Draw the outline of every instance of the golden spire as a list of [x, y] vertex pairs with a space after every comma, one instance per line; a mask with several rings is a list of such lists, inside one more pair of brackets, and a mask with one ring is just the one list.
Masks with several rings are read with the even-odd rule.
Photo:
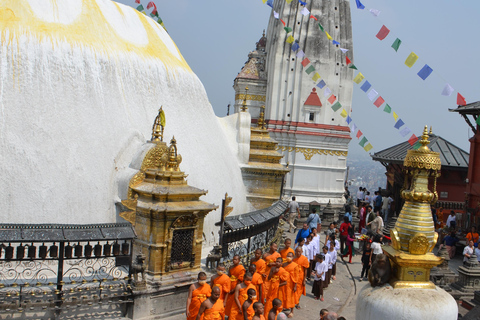
[[246, 112], [247, 108], [248, 110], [247, 103], [247, 95], [249, 88], [247, 87], [249, 86], [245, 87], [245, 93], [244, 98], [241, 109], [242, 112]]
[[173, 137], [171, 140], [171, 144], [169, 148], [169, 155], [167, 165], [167, 171], [180, 171], [179, 166], [182, 160], [181, 154], [180, 156], [177, 151], [176, 140], [173, 135]]
[[265, 111], [265, 106], [262, 106], [261, 105], [259, 118], [257, 124], [260, 129], [266, 129], [265, 126], [265, 117], [264, 119]]
[[159, 142], [163, 141], [163, 135], [165, 124], [165, 114], [163, 110], [163, 106], [162, 105], [157, 116], [155, 119], [152, 129], [152, 136], [151, 141], [154, 142]]
[[433, 133], [432, 126], [430, 126], [429, 136], [430, 135], [434, 134]]

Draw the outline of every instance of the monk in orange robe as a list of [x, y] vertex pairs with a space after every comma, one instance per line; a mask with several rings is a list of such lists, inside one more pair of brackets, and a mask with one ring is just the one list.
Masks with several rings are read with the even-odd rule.
[[264, 306], [263, 304], [259, 302], [255, 302], [253, 305], [253, 308], [255, 313], [252, 319], [253, 320], [265, 320], [264, 313]]
[[186, 307], [187, 320], [194, 320], [196, 319], [202, 304], [207, 298], [211, 296], [211, 289], [210, 285], [206, 283], [207, 277], [206, 273], [200, 272], [198, 275], [198, 281], [190, 286], [189, 291]]
[[221, 292], [220, 297], [219, 299], [223, 301], [224, 305], [226, 305], [226, 301], [229, 293], [231, 289], [230, 288], [231, 283], [230, 278], [226, 273], [226, 269], [224, 264], [223, 263], [219, 263], [216, 269], [217, 273], [216, 275], [212, 276], [211, 280], [211, 284], [212, 290], [215, 286], [220, 288]]
[[[230, 291], [227, 300], [225, 310], [225, 314], [229, 317], [233, 305], [235, 302], [234, 292], [236, 287], [239, 283], [242, 283], [244, 279], [245, 269], [240, 263], [240, 256], [237, 255], [233, 257], [232, 263], [233, 261], [233, 266], [230, 268], [229, 273], [231, 283], [230, 284]], [[234, 318], [229, 318], [232, 320]]]
[[266, 315], [267, 320], [277, 320], [278, 313], [279, 314], [282, 310], [282, 301], [277, 298], [275, 298], [272, 303], [272, 307], [268, 313], [267, 317]]
[[223, 302], [220, 298], [221, 294], [221, 290], [220, 287], [213, 287], [211, 296], [201, 304], [196, 320], [224, 320], [224, 306]]
[[294, 255], [292, 252], [289, 252], [287, 256], [287, 261], [283, 265], [284, 270], [290, 274], [287, 280], [287, 284], [279, 290], [278, 298], [282, 301], [283, 309], [291, 309], [290, 313], [288, 314], [288, 318], [292, 318], [295, 305], [295, 299], [297, 288], [297, 284], [299, 277], [299, 266], [293, 261]]
[[255, 256], [254, 259], [252, 259], [250, 263], [253, 264], [255, 264], [256, 268], [256, 272], [257, 272], [262, 275], [265, 280], [267, 276], [269, 275], [265, 273], [266, 268], [266, 264], [265, 260], [262, 259], [262, 251], [261, 249], [257, 249], [255, 252]]
[[251, 264], [248, 271], [253, 275], [252, 278], [252, 283], [255, 287], [256, 293], [258, 297], [258, 301], [264, 301], [262, 300], [263, 294], [263, 278], [261, 274], [257, 272], [256, 271], [256, 266], [255, 264]]
[[238, 284], [235, 289], [234, 296], [235, 302], [232, 306], [229, 317], [229, 320], [244, 320], [243, 314], [242, 307], [244, 303], [248, 298], [248, 294], [247, 293], [249, 289], [255, 290], [255, 286], [251, 282], [252, 278], [252, 274], [248, 272], [245, 274], [243, 282]]
[[[270, 273], [271, 268], [276, 265], [276, 259], [281, 256], [277, 251], [278, 248], [276, 243], [272, 243], [270, 246], [270, 249], [268, 253], [264, 254], [263, 260], [264, 259], [266, 263], [265, 274], [268, 276]], [[265, 292], [264, 297], [268, 291], [268, 287], [270, 283], [271, 282], [269, 282], [264, 280], [264, 290]]]
[[309, 262], [308, 258], [301, 253], [303, 253], [303, 249], [301, 247], [297, 247], [295, 251], [295, 257], [293, 260], [299, 267], [299, 280], [297, 283], [297, 290], [295, 293], [295, 300], [296, 308], [300, 310], [300, 303], [299, 305], [300, 298], [303, 293], [304, 297], [306, 294], [306, 279], [307, 271], [310, 265]]
[[287, 284], [287, 281], [290, 275], [282, 266], [284, 260], [279, 256], [276, 260], [276, 264], [271, 268], [270, 273], [267, 279], [268, 289], [266, 295], [265, 312], [266, 316], [272, 308], [272, 303], [274, 299], [278, 297], [279, 289]]
[[280, 254], [282, 258], [284, 263], [287, 261], [287, 255], [290, 251], [294, 256], [295, 253], [293, 249], [291, 247], [291, 239], [287, 238], [284, 242], [284, 250], [283, 248], [280, 252]]
[[255, 314], [253, 307], [253, 305], [257, 300], [257, 295], [255, 290], [253, 289], [248, 289], [247, 291], [248, 299], [243, 303], [242, 308], [243, 316], [242, 320], [251, 320]]

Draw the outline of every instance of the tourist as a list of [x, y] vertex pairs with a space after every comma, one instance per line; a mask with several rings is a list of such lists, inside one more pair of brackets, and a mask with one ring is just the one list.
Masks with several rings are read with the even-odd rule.
[[240, 320], [251, 320], [255, 314], [254, 307], [253, 309], [253, 305], [257, 300], [257, 295], [255, 291], [255, 290], [250, 288], [247, 291], [248, 298], [245, 301], [242, 306], [242, 316]]
[[357, 191], [357, 196], [356, 194], [357, 200], [357, 208], [360, 204], [364, 199], [364, 195], [362, 187], [359, 187], [359, 191]]
[[287, 279], [287, 284], [279, 290], [278, 298], [282, 301], [283, 310], [291, 310], [288, 315], [289, 318], [293, 317], [293, 313], [295, 305], [295, 294], [298, 288], [297, 284], [299, 280], [299, 266], [293, 261], [294, 257], [293, 253], [289, 252], [287, 256], [287, 260], [282, 266], [289, 275]]
[[224, 318], [224, 302], [220, 299], [221, 291], [220, 287], [213, 287], [212, 291], [211, 296], [202, 303], [200, 307], [197, 315], [195, 319], [198, 320], [202, 319], [205, 320], [216, 320]]
[[327, 266], [327, 270], [325, 275], [324, 288], [328, 288], [329, 284], [331, 283], [332, 261], [331, 262], [332, 256], [328, 254], [328, 250], [329, 250], [327, 246], [323, 246], [322, 249], [324, 260]]
[[438, 225], [438, 219], [436, 211], [437, 210], [433, 208], [431, 209], [432, 213], [432, 217], [434, 224], [434, 228], [436, 231], [439, 226]]
[[297, 290], [295, 293], [295, 306], [298, 310], [301, 308], [299, 303], [300, 301], [301, 295], [306, 295], [306, 283], [307, 271], [310, 267], [310, 262], [307, 257], [302, 254], [304, 250], [300, 247], [297, 247], [295, 251], [295, 257], [293, 260], [299, 267], [299, 280], [297, 283]]
[[269, 312], [265, 312], [266, 315], [267, 313], [267, 319], [270, 320], [276, 320], [277, 315], [281, 312], [282, 308], [282, 301], [277, 298], [274, 298], [272, 302], [272, 306]]
[[290, 253], [294, 254], [294, 250], [291, 247], [291, 240], [290, 238], [286, 238], [284, 242], [284, 248], [279, 252], [284, 262], [286, 261], [287, 255], [289, 253]]
[[320, 320], [326, 319], [325, 318], [325, 316], [329, 314], [327, 313], [330, 312], [326, 309], [321, 309], [320, 312]]
[[263, 304], [259, 302], [255, 302], [253, 305], [253, 307], [255, 314], [252, 319], [253, 320], [265, 320], [264, 311], [264, 306]]
[[375, 199], [374, 200], [374, 210], [375, 212], [379, 212], [381, 211], [383, 199], [380, 192], [377, 191], [376, 194], [377, 195]]
[[362, 202], [360, 205], [359, 212], [359, 232], [363, 233], [363, 229], [365, 228], [366, 212], [366, 204]]
[[201, 305], [207, 298], [211, 296], [212, 291], [210, 286], [207, 282], [207, 276], [205, 272], [200, 272], [197, 277], [197, 281], [190, 286], [187, 300], [186, 309], [187, 320], [193, 320], [197, 319], [197, 316], [200, 310]]
[[[453, 259], [455, 255], [456, 251], [456, 244], [459, 240], [460, 239], [456, 237], [456, 233], [455, 231], [451, 231], [450, 235], [446, 236], [443, 241], [443, 244], [445, 244], [447, 251], [449, 255], [450, 259]], [[440, 248], [438, 249], [441, 249], [441, 245]]]
[[381, 246], [381, 244], [383, 240], [383, 236], [378, 234], [374, 236], [373, 241], [371, 245], [372, 252], [371, 255], [371, 266], [374, 262], [377, 254], [383, 254], [383, 250]]
[[344, 217], [348, 217], [350, 223], [352, 222], [352, 218], [353, 218], [351, 211], [351, 209], [350, 205], [345, 205], [345, 212]]
[[371, 264], [372, 251], [370, 242], [366, 242], [363, 249], [363, 252], [361, 260], [362, 264], [362, 268], [361, 275], [359, 281], [366, 280], [367, 280], [368, 274]]
[[298, 232], [295, 240], [295, 244], [298, 243], [299, 239], [304, 238], [305, 238], [310, 234], [310, 230], [307, 223], [304, 223], [303, 226], [303, 228], [298, 231], [300, 232]]
[[343, 218], [343, 222], [340, 226], [339, 233], [340, 231], [340, 248], [341, 252], [343, 252], [345, 247], [345, 243], [348, 235], [348, 227], [350, 226], [350, 222], [347, 216]]
[[277, 244], [274, 242], [272, 242], [270, 246], [269, 252], [264, 255], [264, 259], [266, 263], [265, 274], [268, 276], [270, 272], [270, 270], [276, 263], [276, 259], [279, 257], [281, 257], [280, 253], [277, 252]]
[[313, 253], [314, 257], [317, 253], [320, 253], [320, 237], [317, 233], [317, 229], [313, 227], [311, 235], [312, 237], [311, 243], [312, 241], [314, 251]]
[[370, 230], [371, 228], [371, 231], [374, 235], [379, 234], [383, 234], [383, 229], [384, 225], [382, 217], [380, 215], [380, 211], [376, 211], [376, 216], [372, 222], [367, 223], [367, 226], [371, 225]]
[[321, 220], [319, 216], [316, 212], [316, 208], [312, 208], [312, 211], [308, 217], [306, 222], [309, 226], [309, 227], [312, 232], [312, 229], [317, 228], [320, 223], [321, 225]]
[[474, 251], [477, 258], [477, 262], [478, 260], [480, 263], [480, 249], [478, 247], [478, 243], [475, 243], [474, 245], [475, 249]]
[[450, 213], [450, 214], [447, 219], [446, 224], [447, 227], [451, 229], [455, 229], [456, 227], [456, 216], [454, 211], [452, 209]]
[[255, 290], [255, 286], [251, 283], [252, 279], [252, 274], [248, 271], [244, 276], [244, 280], [235, 287], [234, 296], [234, 302], [229, 313], [227, 311], [226, 314], [230, 320], [243, 320], [242, 306], [248, 297], [247, 290], [251, 289]]
[[[236, 289], [237, 285], [242, 283], [244, 280], [245, 270], [244, 266], [240, 264], [240, 256], [235, 255], [232, 260], [233, 264], [229, 270], [229, 274], [231, 283], [230, 286], [230, 290], [225, 307], [225, 311], [226, 315], [230, 315], [232, 308], [236, 302], [234, 294]], [[235, 318], [230, 318], [233, 319]]]
[[347, 246], [344, 252], [342, 257], [350, 256], [349, 257], [349, 262], [351, 265], [352, 261], [352, 256], [354, 255], [353, 244], [354, 240], [355, 242], [355, 237], [354, 230], [352, 225], [349, 225], [347, 238], [346, 243]]
[[315, 256], [313, 253], [314, 251], [312, 242], [311, 242], [313, 237], [311, 235], [307, 237], [307, 240], [304, 246], [303, 247], [303, 255], [309, 260], [310, 264], [310, 266], [307, 271], [307, 279], [310, 280], [311, 275], [311, 271], [312, 271], [315, 265]]
[[262, 249], [256, 249], [254, 253], [254, 257], [251, 261], [251, 264], [255, 264], [256, 266], [256, 272], [257, 272], [262, 275], [263, 278], [265, 279], [267, 275], [268, 274], [265, 274], [266, 267], [266, 263], [265, 260], [262, 259]]
[[252, 263], [249, 267], [249, 271], [252, 275], [252, 283], [255, 287], [257, 297], [258, 296], [258, 301], [263, 301], [263, 278], [261, 274], [256, 271], [256, 265]]
[[371, 228], [370, 223], [376, 218], [376, 214], [375, 211], [372, 211], [372, 206], [368, 205], [366, 211], [366, 217], [365, 224], [367, 228], [367, 230], [371, 232]]
[[468, 241], [474, 241], [472, 242], [477, 243], [479, 239], [479, 235], [476, 231], [476, 227], [474, 226], [472, 226], [470, 231], [471, 232], [467, 233], [466, 238]]
[[336, 280], [336, 265], [337, 255], [337, 251], [335, 247], [335, 243], [336, 242], [332, 241], [330, 242], [330, 246], [326, 245], [329, 249], [328, 254], [330, 255], [330, 259], [332, 266], [331, 265], [331, 270], [332, 280]]
[[229, 277], [226, 273], [226, 269], [224, 264], [223, 263], [219, 263], [216, 269], [217, 274], [213, 276], [212, 276], [210, 285], [211, 285], [213, 291], [213, 288], [218, 287], [221, 292], [220, 294], [220, 298], [223, 302], [225, 306], [228, 296], [228, 295], [231, 290], [230, 285], [231, 287], [231, 282]]
[[368, 203], [371, 203], [373, 200], [371, 196], [370, 197], [370, 192], [367, 191], [365, 196], [365, 200], [364, 201]]
[[316, 262], [315, 268], [313, 272], [314, 276], [314, 282], [312, 288], [312, 292], [315, 296], [315, 300], [319, 300], [324, 301], [323, 292], [323, 286], [325, 278], [326, 272], [328, 271], [328, 267], [324, 261], [324, 256], [320, 254], [317, 254], [315, 258]]
[[275, 265], [271, 269], [269, 274], [267, 278], [267, 286], [268, 288], [266, 293], [265, 314], [269, 313], [273, 306], [273, 300], [278, 297], [278, 293], [279, 289], [287, 284], [288, 277], [291, 275], [282, 267], [283, 260], [280, 256], [276, 260]]
[[335, 235], [333, 233], [328, 240], [326, 244], [328, 248], [329, 246], [330, 248], [330, 243], [334, 243], [335, 250], [340, 250], [340, 243], [339, 241], [335, 239]]
[[463, 264], [467, 264], [466, 263], [474, 252], [473, 241], [469, 241], [467, 246], [464, 248], [463, 253], [464, 258], [463, 259]]
[[334, 223], [333, 222], [331, 223], [330, 224], [328, 228], [325, 232], [326, 238], [325, 237], [325, 242], [328, 241], [330, 235], [333, 234], [335, 235], [336, 232], [335, 231]]
[[347, 203], [350, 197], [350, 192], [347, 186], [345, 188], [344, 195], [345, 201], [346, 199]]
[[297, 229], [294, 223], [296, 218], [300, 218], [300, 214], [299, 207], [298, 203], [295, 201], [297, 197], [293, 196], [292, 199], [288, 205], [286, 210], [285, 213], [289, 212], [288, 213], [289, 232], [295, 233], [296, 229]]
[[385, 222], [385, 224], [387, 224], [390, 208], [393, 201], [393, 200], [390, 195], [390, 193], [382, 198], [382, 203], [381, 212]]

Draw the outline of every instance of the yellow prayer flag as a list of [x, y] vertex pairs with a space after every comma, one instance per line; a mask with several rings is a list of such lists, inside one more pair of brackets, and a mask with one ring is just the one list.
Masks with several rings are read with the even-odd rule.
[[369, 142], [364, 148], [365, 151], [367, 152], [373, 148], [373, 147]]
[[325, 33], [327, 37], [330, 41], [334, 39], [329, 35], [329, 33], [325, 31]]
[[398, 115], [394, 112], [393, 111], [393, 116], [395, 120], [395, 123], [397, 121], [398, 117]]
[[411, 52], [409, 56], [407, 58], [405, 62], [405, 66], [406, 65], [410, 68], [414, 65], [418, 58], [418, 56], [413, 52]]
[[165, 127], [166, 123], [165, 112], [164, 114], [163, 107], [160, 111], [160, 123], [162, 127]]
[[293, 36], [289, 36], [286, 41], [288, 43], [292, 44], [295, 40]]
[[312, 78], [313, 81], [316, 81], [320, 79], [321, 78], [319, 74], [317, 73], [316, 72]]
[[290, 4], [292, 1], [293, 0], [286, 0], [286, 2]]
[[267, 0], [262, 0], [264, 4], [265, 4]]
[[365, 78], [361, 72], [360, 71], [354, 79], [354, 82], [358, 84]]
[[344, 118], [346, 118], [348, 114], [346, 110], [344, 109], [342, 109], [342, 111], [340, 115]]

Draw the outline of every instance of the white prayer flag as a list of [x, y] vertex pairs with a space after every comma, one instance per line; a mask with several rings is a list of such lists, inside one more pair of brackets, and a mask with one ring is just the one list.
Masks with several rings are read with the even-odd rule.
[[356, 127], [355, 123], [352, 122], [351, 127], [351, 132], [354, 133], [355, 133], [355, 132], [357, 128], [357, 125]]
[[447, 83], [444, 88], [442, 92], [442, 95], [445, 96], [449, 96], [454, 92], [454, 88], [452, 87]]
[[327, 86], [324, 92], [324, 96], [327, 97], [331, 94], [331, 91]]
[[372, 101], [377, 97], [378, 93], [375, 89], [372, 89], [367, 95], [370, 100]]
[[279, 19], [279, 13], [274, 11], [274, 17], [277, 19]]
[[304, 50], [299, 50], [296, 55], [298, 58], [303, 58], [305, 55], [306, 54], [302, 51]]
[[307, 16], [311, 13], [310, 12], [306, 7], [304, 7], [301, 12], [302, 15]]
[[373, 15], [376, 17], [378, 17], [381, 11], [376, 9], [370, 9], [370, 11], [372, 14]]
[[404, 137], [408, 135], [411, 131], [408, 127], [404, 127], [404, 129], [403, 129], [399, 132], [402, 137]]
[[348, 49], [340, 48], [340, 50], [344, 53], [348, 52], [349, 50]]

